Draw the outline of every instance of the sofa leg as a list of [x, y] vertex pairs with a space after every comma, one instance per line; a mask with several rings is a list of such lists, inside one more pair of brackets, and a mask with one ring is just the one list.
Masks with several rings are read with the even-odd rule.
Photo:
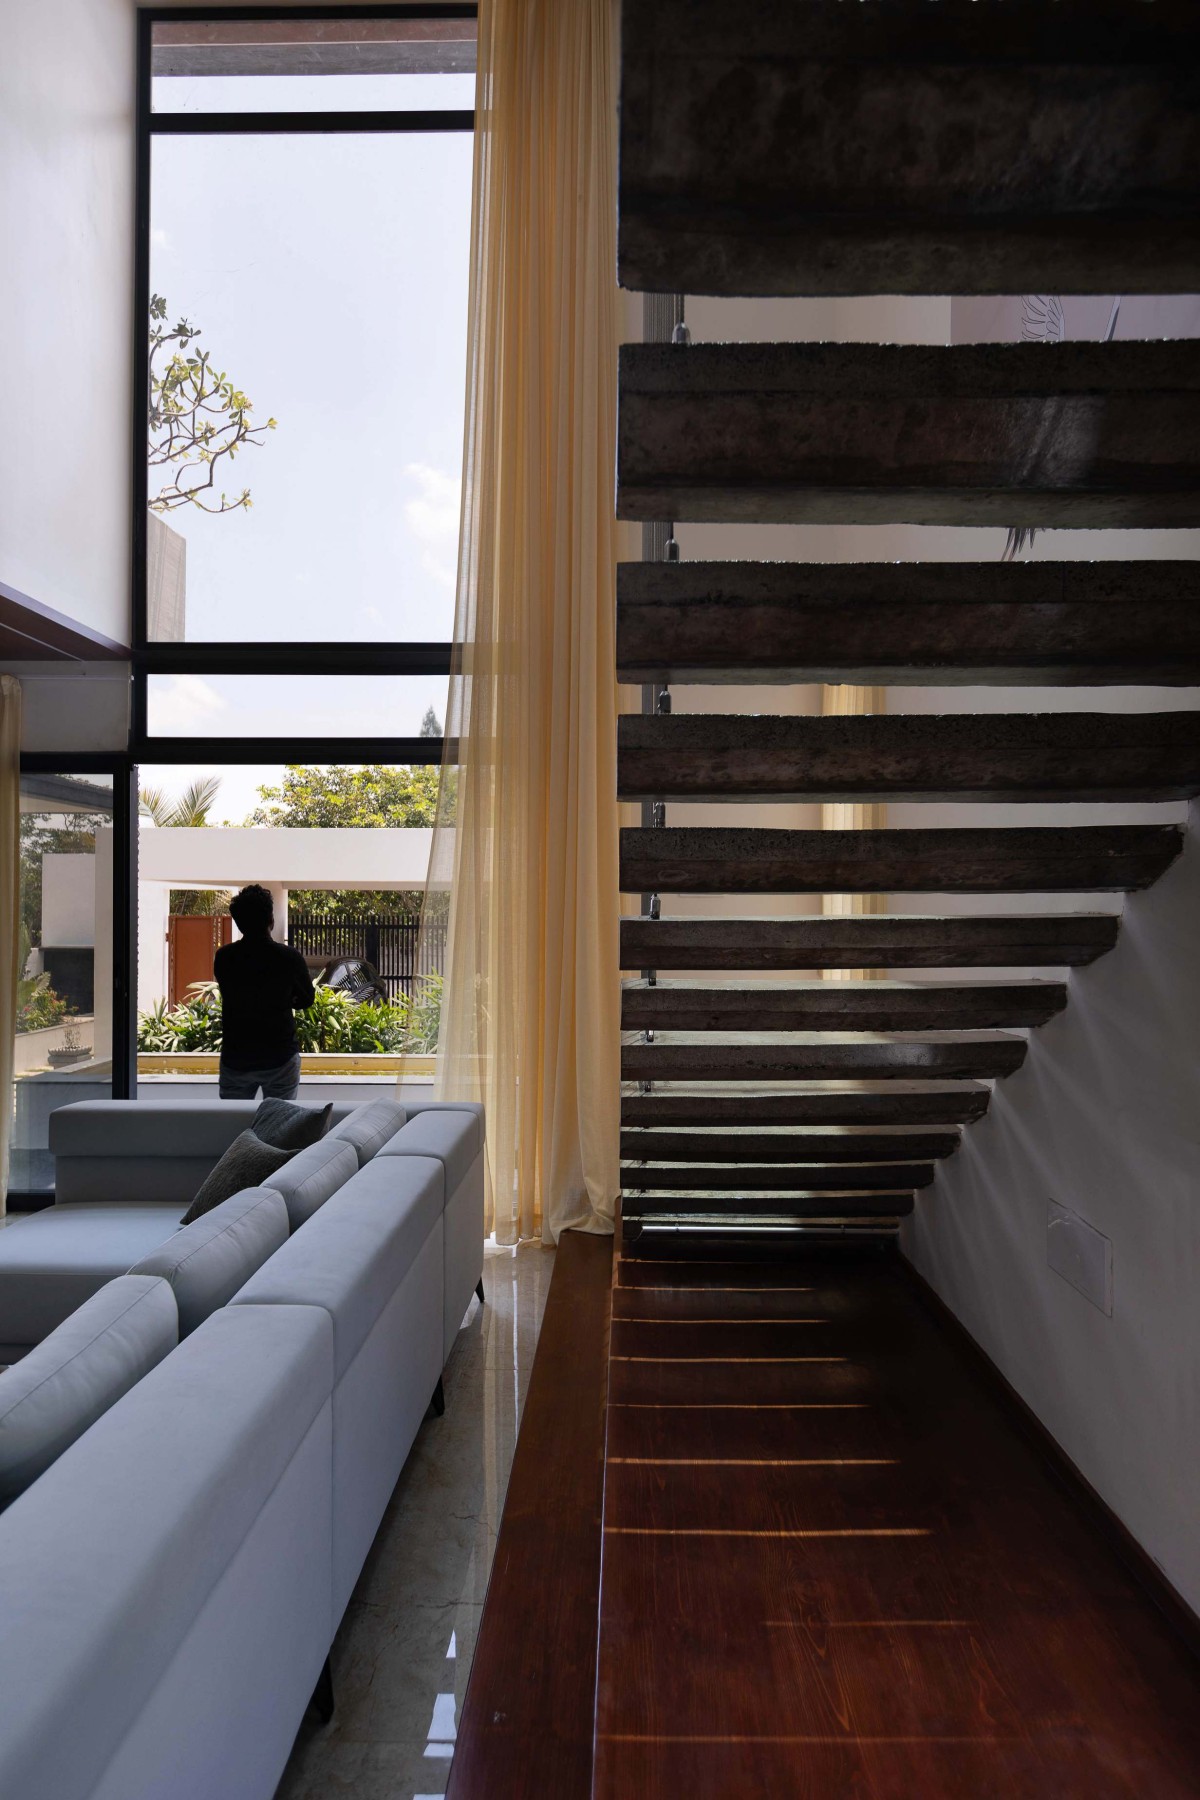
[[443, 1380], [439, 1378], [434, 1391], [431, 1402], [432, 1409], [436, 1416], [444, 1416], [445, 1408], [445, 1398]]
[[327, 1655], [309, 1703], [322, 1724], [327, 1724], [333, 1719], [335, 1708], [335, 1701], [330, 1657]]
[[481, 1304], [485, 1304], [485, 1295], [483, 1281], [481, 1276], [476, 1285], [475, 1292]]

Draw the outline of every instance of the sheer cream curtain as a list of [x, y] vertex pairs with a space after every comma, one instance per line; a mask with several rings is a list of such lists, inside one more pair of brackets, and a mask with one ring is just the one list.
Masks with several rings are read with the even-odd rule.
[[5, 1211], [8, 1182], [9, 1145], [13, 1110], [14, 1046], [19, 965], [20, 875], [19, 846], [19, 806], [21, 718], [21, 689], [15, 677], [0, 674], [0, 1122], [0, 1217]]
[[[847, 685], [822, 687], [822, 711], [823, 715], [854, 716], [886, 712], [887, 687]], [[822, 804], [822, 828], [828, 830], [879, 829], [886, 825], [887, 808], [884, 804], [835, 802]], [[822, 896], [822, 913], [834, 916], [855, 916], [881, 914], [887, 912], [887, 896], [883, 894], [827, 894]], [[824, 979], [869, 979], [886, 977], [886, 969], [829, 969], [821, 971]]]
[[460, 741], [458, 763], [444, 771], [427, 912], [450, 890], [449, 939], [438, 1063], [438, 1095], [485, 1102], [490, 1219], [501, 1243], [536, 1235], [554, 1242], [564, 1228], [611, 1232], [619, 1175], [618, 811], [615, 798], [614, 491], [618, 295], [615, 283], [616, 117], [614, 18], [610, 0], [481, 0], [463, 512], [455, 635], [462, 664], [452, 677], [446, 732]]

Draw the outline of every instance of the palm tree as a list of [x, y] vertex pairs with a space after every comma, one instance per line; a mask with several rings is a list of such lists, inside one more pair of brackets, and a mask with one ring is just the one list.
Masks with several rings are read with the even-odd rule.
[[193, 828], [207, 826], [209, 812], [216, 799], [220, 786], [220, 776], [209, 776], [193, 781], [177, 799], [170, 798], [163, 789], [144, 787], [139, 790], [139, 815], [151, 819], [155, 826], [166, 828], [188, 827]]
[[[209, 812], [215, 802], [220, 786], [220, 776], [209, 776], [195, 780], [176, 798], [169, 797], [162, 788], [143, 787], [139, 791], [139, 815], [160, 828], [198, 828], [207, 826]], [[226, 912], [230, 898], [228, 892], [213, 890], [171, 890], [170, 911], [173, 915], [208, 916]]]

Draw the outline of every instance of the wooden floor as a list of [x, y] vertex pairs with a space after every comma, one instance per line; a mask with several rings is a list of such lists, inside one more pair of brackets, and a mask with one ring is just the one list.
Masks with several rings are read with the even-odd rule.
[[[1034, 1796], [1192, 1800], [1200, 1793], [1200, 1695], [1195, 1664], [1091, 1521], [1015, 1428], [971, 1358], [921, 1302], [898, 1262], [665, 1263], [619, 1256], [613, 1268], [593, 1800], [750, 1800], [751, 1796], [892, 1800]], [[560, 1653], [547, 1629], [539, 1653]], [[485, 1782], [481, 1796], [511, 1791]]]

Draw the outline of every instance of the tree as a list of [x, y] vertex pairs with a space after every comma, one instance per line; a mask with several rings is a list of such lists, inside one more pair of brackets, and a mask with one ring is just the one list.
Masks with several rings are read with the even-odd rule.
[[[209, 813], [220, 789], [220, 776], [209, 776], [193, 781], [178, 798], [169, 797], [161, 788], [142, 787], [139, 791], [139, 815], [150, 819], [158, 828], [202, 828], [207, 826]], [[179, 916], [211, 916], [228, 911], [230, 896], [226, 890], [170, 890], [169, 913]]]
[[184, 317], [168, 329], [166, 300], [154, 293], [150, 300], [149, 363], [149, 429], [148, 464], [151, 471], [174, 466], [174, 475], [147, 501], [151, 510], [161, 514], [191, 505], [211, 514], [249, 509], [252, 503], [249, 488], [232, 498], [215, 490], [215, 476], [223, 458], [231, 465], [243, 447], [264, 445], [263, 433], [276, 429], [276, 420], [270, 417], [264, 426], [252, 425], [252, 402], [224, 373], [211, 367], [210, 352], [193, 347], [201, 332]]
[[443, 737], [443, 727], [432, 705], [426, 711], [422, 720], [418, 736], [425, 737]]
[[[420, 828], [433, 826], [437, 817], [440, 772], [437, 766], [308, 767], [288, 765], [281, 785], [259, 787], [260, 804], [245, 822], [247, 826], [330, 829], [360, 827]], [[358, 891], [292, 890], [291, 901], [297, 911], [332, 920], [360, 920], [384, 916], [417, 915], [421, 894], [396, 891]]]
[[245, 822], [250, 826], [326, 828], [347, 827], [429, 827], [435, 823], [439, 788], [438, 766], [339, 766], [311, 767], [288, 765], [281, 785], [259, 787], [261, 803]]

